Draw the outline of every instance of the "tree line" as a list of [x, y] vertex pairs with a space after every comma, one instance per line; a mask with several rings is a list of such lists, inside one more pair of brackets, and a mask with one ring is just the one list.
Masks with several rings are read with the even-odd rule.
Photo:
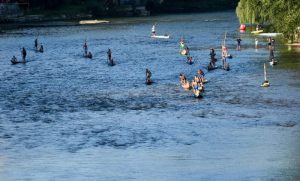
[[[229, 0], [231, 1], [225, 0], [164, 0], [161, 4], [159, 0], [146, 0], [144, 4], [147, 10], [153, 14], [162, 13], [168, 13], [191, 12], [218, 11], [220, 10], [233, 9], [237, 6], [238, 0]], [[108, 8], [106, 7], [113, 8], [118, 8], [116, 3], [121, 1], [105, 0], [28, 0], [32, 8], [51, 9], [55, 9], [65, 5], [78, 5], [87, 6], [92, 5], [100, 11]], [[134, 6], [135, 4], [135, 0], [127, 1]]]
[[266, 24], [271, 25], [273, 29], [277, 32], [283, 33], [287, 39], [294, 41], [295, 35], [298, 35], [300, 31], [300, 0], [240, 0], [236, 9], [237, 16], [239, 17], [240, 23], [259, 24]]

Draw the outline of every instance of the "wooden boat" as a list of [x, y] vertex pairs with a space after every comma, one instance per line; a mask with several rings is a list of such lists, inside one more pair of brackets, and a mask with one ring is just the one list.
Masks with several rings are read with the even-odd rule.
[[193, 94], [194, 92], [194, 97], [197, 98], [202, 98], [203, 96], [202, 95], [204, 91], [203, 87], [198, 88], [200, 89], [194, 89]]
[[267, 77], [266, 66], [264, 62], [264, 81], [261, 85], [261, 87], [269, 87], [270, 85], [269, 80], [268, 82]]
[[112, 59], [110, 60], [108, 60], [107, 63], [109, 66], [114, 66], [115, 64], [114, 60]]
[[13, 65], [21, 63], [25, 64], [27, 62], [25, 61], [19, 61], [11, 59], [11, 62]]
[[154, 82], [149, 78], [146, 78], [145, 83], [146, 85], [150, 85]]
[[192, 65], [194, 63], [192, 59], [192, 57], [188, 57], [186, 61], [187, 64]]
[[39, 48], [35, 50], [36, 52], [43, 53], [45, 51], [43, 49]]
[[209, 63], [207, 68], [208, 70], [209, 71], [214, 70], [218, 68], [217, 66], [214, 66], [210, 63]]
[[231, 70], [230, 69], [229, 63], [225, 63], [223, 69], [227, 71]]
[[104, 23], [109, 23], [109, 21], [103, 20], [83, 20], [78, 22], [80, 23], [78, 24], [85, 25], [97, 24]]
[[208, 80], [204, 78], [205, 79], [201, 82], [205, 83], [208, 83], [209, 81]]
[[170, 35], [151, 35], [151, 38], [162, 39], [169, 39], [170, 37]]
[[86, 58], [92, 59], [92, 57], [93, 57], [91, 52], [88, 52], [88, 54], [84, 54], [83, 57]]
[[263, 30], [255, 30], [257, 31], [253, 31], [250, 33], [254, 34], [258, 34], [263, 32]]

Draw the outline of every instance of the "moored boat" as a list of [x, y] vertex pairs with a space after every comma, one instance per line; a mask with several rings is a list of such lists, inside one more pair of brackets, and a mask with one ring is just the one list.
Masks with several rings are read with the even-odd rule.
[[255, 30], [257, 31], [253, 31], [250, 33], [254, 34], [258, 34], [263, 32], [263, 30]]
[[109, 21], [103, 20], [82, 20], [78, 22], [80, 23], [78, 24], [85, 25], [97, 24], [104, 23], [109, 23]]

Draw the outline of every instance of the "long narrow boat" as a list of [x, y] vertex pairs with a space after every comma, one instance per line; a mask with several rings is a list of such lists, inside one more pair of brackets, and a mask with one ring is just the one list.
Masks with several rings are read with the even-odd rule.
[[170, 37], [170, 35], [152, 35], [151, 38], [162, 39], [169, 39]]
[[78, 24], [85, 25], [97, 24], [104, 23], [109, 23], [109, 21], [103, 20], [83, 20], [78, 22], [80, 23]]
[[25, 61], [17, 61], [11, 60], [11, 63], [14, 64], [12, 65], [21, 63], [25, 64], [27, 62]]
[[114, 66], [115, 65], [115, 61], [113, 59], [109, 60], [111, 61], [107, 60], [107, 64], [110, 66]]
[[258, 34], [263, 32], [263, 30], [255, 30], [257, 31], [253, 31], [250, 33], [254, 34]]
[[273, 37], [281, 35], [284, 35], [281, 33], [260, 33], [259, 36]]
[[92, 55], [90, 51], [88, 54], [83, 54], [83, 57], [86, 58], [92, 59], [93, 56]]

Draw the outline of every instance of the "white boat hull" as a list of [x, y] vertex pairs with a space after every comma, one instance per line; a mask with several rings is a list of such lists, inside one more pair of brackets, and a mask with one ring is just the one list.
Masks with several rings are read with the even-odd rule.
[[170, 37], [170, 35], [152, 35], [151, 38], [164, 39], [169, 39]]
[[260, 33], [259, 36], [263, 36], [272, 37], [278, 36], [283, 34], [281, 33]]
[[79, 24], [84, 25], [96, 24], [105, 23], [109, 23], [109, 21], [103, 20], [83, 20], [79, 22]]

